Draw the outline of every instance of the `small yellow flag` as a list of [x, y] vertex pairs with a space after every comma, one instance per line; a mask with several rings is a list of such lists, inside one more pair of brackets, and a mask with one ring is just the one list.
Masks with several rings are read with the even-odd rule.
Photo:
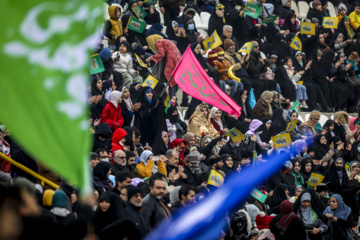
[[292, 39], [292, 40], [290, 44], [290, 48], [291, 47], [296, 50], [302, 51], [302, 43], [300, 39], [296, 36]]
[[276, 148], [280, 148], [286, 146], [291, 145], [292, 143], [291, 137], [289, 133], [282, 133], [284, 134], [280, 134], [273, 137], [271, 137], [273, 143]]
[[230, 130], [226, 133], [225, 132], [225, 136], [229, 136], [233, 141], [234, 142], [239, 141], [245, 139], [244, 135], [237, 129], [235, 128], [233, 128]]
[[337, 17], [324, 17], [323, 20], [322, 24], [323, 28], [330, 28], [337, 29], [338, 27], [338, 21]]
[[252, 42], [248, 42], [244, 44], [238, 52], [240, 52], [245, 53], [249, 55], [251, 52], [253, 47], [253, 43]]
[[212, 48], [213, 43], [214, 45], [215, 40], [214, 36], [212, 36], [207, 39], [202, 41], [202, 43], [204, 47], [205, 51], [206, 51], [211, 48]]
[[350, 37], [352, 40], [355, 34], [351, 26], [349, 25], [351, 24], [347, 24], [346, 27], [347, 32], [349, 37]]
[[285, 131], [289, 133], [289, 132], [293, 131], [296, 126], [297, 122], [298, 122], [298, 120], [294, 120], [294, 121], [289, 122]]
[[224, 181], [224, 177], [218, 172], [214, 170], [211, 170], [210, 173], [207, 183], [209, 185], [210, 185], [218, 187], [222, 185]]
[[311, 35], [315, 35], [315, 24], [311, 23], [301, 22], [300, 30], [301, 34]]
[[148, 67], [136, 53], [134, 53], [135, 56], [137, 61], [141, 67], [145, 68], [149, 68]]
[[215, 30], [210, 37], [214, 37], [214, 42], [211, 47], [211, 49], [214, 49], [223, 44], [216, 30]]
[[309, 189], [309, 187], [315, 188], [318, 185], [323, 181], [324, 177], [323, 175], [312, 172], [310, 176], [307, 184]]
[[142, 86], [145, 86], [143, 87], [147, 86], [152, 87], [150, 88], [154, 89], [158, 82], [158, 80], [149, 74], [142, 84]]

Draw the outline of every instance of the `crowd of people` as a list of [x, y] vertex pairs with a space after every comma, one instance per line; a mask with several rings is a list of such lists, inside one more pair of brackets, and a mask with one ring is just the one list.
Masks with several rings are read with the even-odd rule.
[[[295, 239], [303, 240], [328, 239], [360, 239], [360, 107], [360, 73], [358, 69], [360, 45], [360, 2], [344, 0], [333, 2], [339, 12], [337, 29], [322, 28], [323, 17], [330, 17], [326, 0], [314, 0], [304, 21], [316, 24], [315, 35], [300, 34], [300, 21], [291, 8], [291, 1], [265, 0], [251, 1], [262, 9], [257, 20], [244, 13], [246, 1], [222, 0], [217, 4], [213, 1], [168, 0], [152, 1], [111, 1], [108, 8], [109, 18], [104, 24], [96, 51], [101, 58], [105, 70], [101, 73], [90, 75], [89, 90], [89, 111], [93, 143], [89, 161], [92, 177], [93, 192], [85, 198], [80, 197], [78, 188], [41, 164], [23, 150], [4, 125], [0, 126], [1, 152], [60, 186], [57, 190], [41, 183], [34, 176], [0, 159], [0, 239], [109, 239], [115, 237], [122, 239], [143, 239], [163, 221], [170, 221], [173, 216], [200, 202], [222, 185], [209, 185], [209, 176], [215, 172], [223, 177], [225, 185], [230, 175], [241, 174], [244, 170], [253, 171], [265, 161], [270, 161], [283, 152], [288, 152], [292, 155], [273, 176], [262, 181], [256, 188], [267, 200], [250, 195], [226, 216], [228, 225], [213, 239]], [[189, 45], [197, 60], [213, 81], [241, 107], [241, 115], [237, 117], [198, 100], [195, 95], [191, 98], [175, 85], [164, 91], [173, 71]], [[199, 35], [194, 17], [202, 11], [211, 12], [208, 29], [208, 36], [216, 30], [222, 42], [221, 46], [205, 51], [202, 42], [208, 38]], [[285, 132], [288, 123], [298, 120], [290, 134], [292, 144], [277, 149], [271, 138]], [[147, 28], [141, 33], [128, 24], [132, 19], [147, 23]], [[300, 111], [291, 107], [297, 99], [302, 110], [310, 113], [309, 118], [302, 122], [299, 118]], [[289, 43], [296, 36], [302, 41], [303, 51], [292, 49]], [[245, 136], [243, 140], [235, 140], [226, 133], [236, 128]], [[314, 188], [310, 183], [314, 174], [325, 176], [322, 182]], [[250, 54], [238, 53], [239, 49], [247, 42], [253, 42]], [[152, 88], [141, 83], [151, 75], [159, 82]], [[321, 112], [333, 112], [334, 118], [320, 124]], [[273, 23], [261, 23], [266, 16], [277, 16]], [[187, 107], [186, 115], [180, 119], [179, 107]], [[141, 18], [138, 6], [147, 14]], [[227, 71], [231, 68], [239, 82]], [[163, 14], [164, 26], [159, 22]], [[176, 99], [180, 92], [182, 99]]]

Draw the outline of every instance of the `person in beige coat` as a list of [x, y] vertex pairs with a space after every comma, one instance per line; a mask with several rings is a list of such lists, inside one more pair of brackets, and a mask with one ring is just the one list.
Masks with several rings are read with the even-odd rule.
[[204, 134], [206, 134], [210, 135], [213, 139], [219, 136], [219, 132], [215, 129], [211, 123], [210, 118], [210, 113], [209, 109], [207, 105], [202, 103], [196, 107], [195, 112], [194, 112], [189, 120], [188, 128], [187, 129], [188, 131], [193, 133], [197, 136], [200, 137]]

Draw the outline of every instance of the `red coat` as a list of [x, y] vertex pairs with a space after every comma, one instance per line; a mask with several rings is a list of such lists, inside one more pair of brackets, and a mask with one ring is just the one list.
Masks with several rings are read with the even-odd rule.
[[[187, 143], [185, 140], [181, 139], [177, 139], [173, 140], [170, 144], [170, 146], [172, 149], [176, 149], [176, 148], [182, 141], [185, 145], [186, 147]], [[185, 164], [184, 160], [185, 158], [184, 154], [185, 150], [185, 148], [180, 152], [179, 156], [180, 160], [179, 164], [180, 166], [184, 166]]]
[[117, 128], [112, 137], [112, 152], [114, 155], [114, 151], [119, 150], [123, 150], [123, 145], [122, 147], [119, 143], [123, 137], [127, 136], [127, 132], [121, 128]]
[[112, 131], [113, 134], [117, 128], [122, 127], [124, 123], [124, 119], [121, 114], [121, 108], [119, 104], [116, 108], [114, 104], [109, 101], [102, 111], [100, 119], [101, 120], [101, 124], [106, 122], [107, 123], [108, 123]]
[[163, 59], [165, 60], [164, 74], [168, 81], [169, 81], [172, 73], [175, 68], [180, 60], [182, 55], [181, 54], [175, 44], [170, 40], [165, 39], [161, 39], [156, 42], [156, 47], [158, 51], [158, 53], [150, 58], [157, 63]]

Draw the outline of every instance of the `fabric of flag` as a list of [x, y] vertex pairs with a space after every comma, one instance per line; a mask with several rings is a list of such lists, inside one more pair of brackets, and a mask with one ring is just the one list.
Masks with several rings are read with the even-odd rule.
[[324, 177], [323, 175], [312, 172], [310, 176], [307, 183], [307, 187], [310, 188], [314, 188], [318, 185], [323, 182]]
[[131, 16], [129, 19], [127, 26], [128, 29], [131, 30], [132, 30], [139, 33], [143, 33], [144, 30], [146, 26], [146, 22], [143, 21]]
[[134, 53], [136, 59], [140, 66], [144, 68], [148, 68], [148, 67], [136, 53]]
[[351, 24], [347, 24], [346, 27], [347, 32], [349, 37], [350, 37], [352, 40], [355, 34], [351, 26], [349, 25]]
[[224, 179], [222, 175], [218, 172], [214, 170], [211, 170], [209, 176], [207, 183], [209, 185], [215, 186], [218, 187], [222, 185], [224, 181]]
[[279, 16], [267, 16], [262, 20], [262, 24], [274, 23], [275, 21], [278, 17]]
[[347, 170], [348, 171], [350, 167], [350, 162], [347, 162], [345, 166], [345, 170]]
[[301, 22], [300, 30], [301, 34], [310, 35], [315, 35], [315, 24], [311, 23]]
[[253, 43], [252, 42], [248, 42], [246, 43], [242, 46], [238, 52], [240, 52], [250, 55], [251, 52], [253, 47]]
[[296, 36], [295, 35], [290, 44], [290, 48], [291, 47], [296, 50], [301, 51], [302, 51], [302, 43], [300, 39]]
[[257, 19], [258, 18], [261, 11], [261, 7], [258, 6], [254, 4], [248, 4], [250, 3], [246, 4], [245, 8], [244, 9], [244, 14], [245, 14], [255, 19]]
[[175, 81], [182, 90], [189, 95], [199, 100], [207, 103], [218, 108], [223, 111], [227, 112], [229, 115], [233, 115], [238, 116], [241, 114], [241, 107], [236, 104], [234, 100], [221, 90], [216, 84], [209, 76], [197, 60], [192, 51], [189, 45], [172, 74], [172, 76]]
[[292, 143], [291, 137], [289, 133], [282, 133], [284, 134], [279, 134], [275, 136], [271, 137], [271, 139], [275, 148], [280, 148], [286, 146], [293, 144]]
[[207, 39], [202, 41], [202, 43], [206, 52], [208, 49], [212, 49], [212, 45], [214, 44], [215, 40], [214, 36], [212, 36]]
[[143, 10], [141, 6], [137, 5], [137, 8], [136, 6], [134, 13], [135, 11], [136, 16], [140, 19], [144, 19], [147, 15], [147, 13]]
[[225, 135], [225, 136], [229, 136], [233, 141], [234, 142], [239, 141], [245, 139], [244, 135], [237, 129], [236, 128], [232, 128], [232, 129], [228, 131]]
[[149, 5], [155, 5], [157, 2], [157, 0], [147, 0], [142, 3], [145, 3]]
[[106, 71], [105, 70], [105, 69], [102, 62], [101, 57], [100, 58], [99, 54], [95, 54], [90, 57], [90, 69], [89, 67], [90, 74], [94, 74], [102, 72]]
[[298, 116], [299, 116], [301, 111], [300, 104], [299, 100], [296, 100], [292, 105], [290, 109], [291, 110], [292, 110], [296, 111]]
[[145, 86], [143, 87], [147, 86], [152, 87], [150, 88], [154, 89], [158, 82], [158, 80], [149, 74], [146, 78], [142, 84], [142, 86]]
[[250, 195], [262, 203], [264, 203], [268, 196], [264, 194], [256, 188], [255, 188], [251, 191]]
[[323, 20], [322, 24], [323, 28], [330, 28], [337, 29], [338, 27], [338, 21], [337, 17], [323, 17]]
[[285, 131], [288, 132], [290, 132], [294, 130], [298, 121], [299, 120], [295, 120], [293, 121], [292, 121], [288, 123]]
[[284, 162], [290, 159], [292, 153], [284, 151], [276, 156], [268, 159], [257, 166], [255, 175], [253, 168], [247, 168], [241, 171], [241, 174], [233, 174], [228, 176], [224, 185], [217, 189], [207, 197], [195, 205], [185, 209], [181, 213], [173, 215], [170, 222], [166, 220], [159, 224], [158, 228], [152, 230], [149, 235], [146, 236], [145, 240], [186, 240], [190, 239], [203, 240], [216, 239], [221, 229], [226, 231], [227, 224], [226, 219], [228, 212], [231, 212], [237, 208], [241, 202], [248, 198], [249, 194], [258, 184], [262, 183], [265, 179], [270, 177], [283, 166]]
[[0, 39], [0, 55], [3, 60], [3, 79], [0, 83], [0, 89], [3, 89], [2, 94], [0, 117], [0, 122], [8, 127], [16, 141], [30, 154], [52, 171], [81, 188], [82, 192], [91, 192], [91, 173], [89, 165], [89, 154], [92, 138], [89, 132], [88, 86], [89, 72], [89, 56], [97, 44], [103, 17], [103, 4], [96, 0], [81, 0], [77, 1], [63, 0], [55, 0], [49, 1], [35, 0], [23, 2], [8, 0], [3, 0], [0, 10], [2, 16], [6, 17], [6, 21], [1, 21], [1, 29], [5, 32]]
[[218, 34], [216, 30], [215, 30], [210, 37], [210, 38], [213, 37], [214, 37], [214, 42], [211, 46], [211, 49], [214, 49], [222, 45], [223, 43]]

